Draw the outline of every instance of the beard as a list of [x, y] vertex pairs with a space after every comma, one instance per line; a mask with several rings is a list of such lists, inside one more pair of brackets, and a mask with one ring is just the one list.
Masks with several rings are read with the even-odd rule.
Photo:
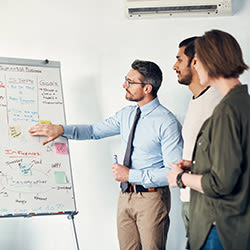
[[178, 80], [179, 83], [183, 85], [187, 85], [186, 86], [190, 85], [190, 84], [192, 80], [192, 74], [191, 70], [188, 70], [187, 74], [182, 78]]
[[138, 102], [143, 100], [145, 98], [143, 96], [137, 97], [134, 96], [129, 92], [127, 90], [125, 98], [130, 101]]

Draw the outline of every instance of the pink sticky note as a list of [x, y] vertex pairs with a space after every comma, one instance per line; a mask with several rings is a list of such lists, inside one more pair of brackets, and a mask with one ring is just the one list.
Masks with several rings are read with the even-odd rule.
[[57, 155], [58, 154], [68, 154], [66, 143], [60, 143], [56, 142], [55, 145]]

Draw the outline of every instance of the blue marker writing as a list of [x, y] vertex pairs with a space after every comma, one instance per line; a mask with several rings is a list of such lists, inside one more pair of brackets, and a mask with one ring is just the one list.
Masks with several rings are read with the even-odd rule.
[[113, 157], [115, 165], [116, 164], [118, 164], [118, 159], [116, 153]]

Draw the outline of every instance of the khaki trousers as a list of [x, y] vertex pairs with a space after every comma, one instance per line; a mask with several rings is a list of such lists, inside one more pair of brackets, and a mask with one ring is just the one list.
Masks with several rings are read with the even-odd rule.
[[118, 231], [118, 237], [121, 250], [165, 250], [166, 243], [169, 226], [170, 197], [169, 186], [161, 188], [158, 188], [156, 192], [120, 193], [118, 205], [117, 221]]

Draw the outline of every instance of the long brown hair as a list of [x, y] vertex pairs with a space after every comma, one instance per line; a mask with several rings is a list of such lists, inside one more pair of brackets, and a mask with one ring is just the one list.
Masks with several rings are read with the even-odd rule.
[[195, 51], [197, 56], [201, 62], [208, 73], [209, 76], [213, 78], [217, 78], [222, 75], [225, 78], [238, 78], [243, 72], [249, 68], [244, 62], [241, 49], [238, 43], [234, 37], [228, 33], [218, 30], [210, 30], [212, 31], [205, 32], [205, 34], [195, 40]]

